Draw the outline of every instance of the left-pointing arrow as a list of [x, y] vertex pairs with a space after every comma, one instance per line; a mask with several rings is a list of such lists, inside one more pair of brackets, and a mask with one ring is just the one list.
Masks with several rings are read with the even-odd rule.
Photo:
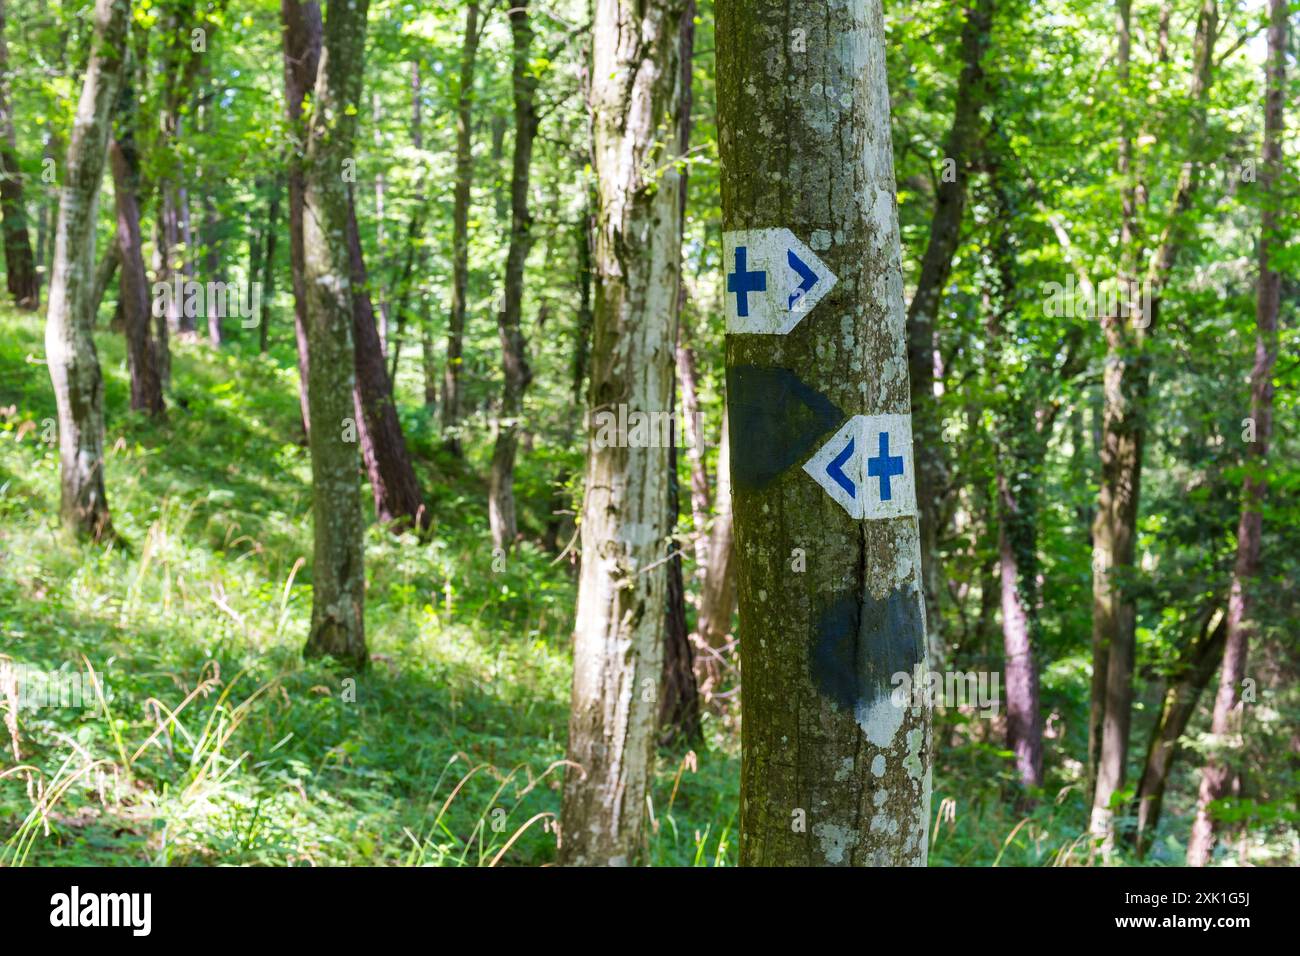
[[854, 439], [851, 435], [849, 440], [842, 451], [826, 466], [826, 471], [830, 478], [836, 482], [847, 494], [856, 499], [856, 488], [853, 482], [843, 471], [844, 466], [850, 459], [854, 450]]
[[853, 454], [858, 447], [859, 423], [861, 416], [855, 416], [844, 423], [803, 466], [803, 470], [808, 474], [838, 503], [854, 518], [862, 517], [862, 495], [858, 493], [862, 485], [862, 456]]

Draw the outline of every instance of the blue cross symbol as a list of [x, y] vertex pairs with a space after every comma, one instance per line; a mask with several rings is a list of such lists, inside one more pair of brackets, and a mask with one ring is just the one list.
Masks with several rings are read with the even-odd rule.
[[892, 499], [890, 480], [892, 476], [901, 476], [904, 472], [904, 459], [900, 456], [890, 456], [889, 451], [889, 437], [887, 432], [881, 431], [879, 435], [879, 452], [878, 457], [868, 459], [868, 476], [880, 478], [881, 486], [881, 501]]
[[767, 276], [766, 271], [747, 271], [747, 246], [738, 246], [735, 251], [735, 271], [727, 275], [727, 291], [737, 295], [737, 316], [746, 318], [749, 314], [747, 297], [750, 292], [766, 292]]

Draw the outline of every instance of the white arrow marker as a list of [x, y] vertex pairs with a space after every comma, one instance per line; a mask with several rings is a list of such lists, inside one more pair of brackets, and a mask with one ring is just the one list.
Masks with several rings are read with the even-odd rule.
[[835, 284], [837, 278], [812, 250], [785, 228], [724, 232], [724, 258], [727, 331], [733, 333], [788, 334]]
[[872, 520], [916, 514], [916, 502], [911, 417], [903, 415], [882, 415], [878, 416], [853, 416], [802, 467], [838, 503], [854, 518]]

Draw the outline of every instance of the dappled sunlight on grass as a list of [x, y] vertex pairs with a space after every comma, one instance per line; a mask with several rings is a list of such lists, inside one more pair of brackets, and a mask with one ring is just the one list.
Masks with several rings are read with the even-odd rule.
[[[369, 670], [360, 676], [299, 658], [311, 612], [309, 459], [300, 439], [295, 375], [265, 358], [217, 354], [201, 345], [179, 346], [173, 357], [177, 392], [163, 424], [124, 411], [127, 397], [121, 342], [107, 333], [98, 337], [107, 395], [106, 485], [121, 543], [105, 549], [67, 542], [57, 530], [57, 447], [42, 439], [42, 422], [55, 414], [44, 366], [25, 357], [40, 354], [39, 323], [0, 311], [0, 406], [15, 406], [0, 422], [0, 615], [4, 623], [3, 655], [15, 665], [82, 675], [88, 663], [104, 687], [105, 703], [21, 709], [16, 716], [21, 762], [0, 764], [0, 829], [5, 863], [518, 865], [550, 863], [554, 856], [571, 673], [569, 642], [574, 586], [566, 566], [528, 542], [503, 562], [492, 554], [476, 478], [437, 488], [433, 531], [424, 541], [373, 527], [367, 532]], [[665, 752], [655, 790], [649, 843], [655, 863], [734, 863], [735, 755], [711, 750], [691, 757]], [[423, 456], [416, 463], [427, 483], [455, 471]]]

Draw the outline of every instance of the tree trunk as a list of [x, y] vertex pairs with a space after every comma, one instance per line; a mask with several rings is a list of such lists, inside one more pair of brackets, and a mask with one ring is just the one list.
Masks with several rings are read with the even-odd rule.
[[[389, 378], [395, 385], [406, 328], [407, 310], [410, 306], [415, 267], [418, 258], [422, 267], [425, 258], [424, 243], [424, 221], [427, 214], [427, 200], [412, 213], [408, 228], [405, 263], [398, 285], [398, 305], [395, 315], [395, 329], [386, 349], [389, 356]], [[414, 149], [418, 152], [423, 151], [422, 120], [422, 84], [419, 59], [411, 62], [411, 138]], [[420, 176], [421, 187], [427, 190], [427, 168]], [[420, 312], [423, 312], [424, 297], [422, 293], [419, 297]], [[427, 332], [422, 321], [420, 325], [422, 336]]]
[[498, 316], [504, 383], [489, 479], [489, 521], [494, 547], [509, 551], [518, 533], [513, 489], [515, 461], [525, 391], [532, 378], [521, 323], [525, 263], [531, 246], [531, 218], [528, 200], [533, 143], [539, 125], [534, 103], [537, 83], [531, 64], [532, 33], [526, 0], [514, 0], [509, 11], [513, 41], [512, 80], [514, 106], [515, 136], [511, 182], [511, 232], [505, 270], [504, 307]]
[[1143, 856], [1154, 839], [1162, 810], [1163, 798], [1181, 737], [1195, 710], [1199, 699], [1222, 659], [1226, 636], [1226, 617], [1221, 610], [1216, 614], [1209, 615], [1198, 639], [1184, 647], [1170, 676], [1158, 717], [1152, 728], [1141, 778], [1136, 795], [1137, 817], [1135, 844], [1139, 857]]
[[[357, 110], [361, 99], [368, 0], [331, 0], [324, 24], [320, 69], [312, 93], [313, 106], [303, 166], [302, 231], [309, 367], [308, 392], [311, 419], [310, 444], [313, 480], [314, 529], [313, 602], [311, 628], [305, 651], [308, 656], [330, 655], [357, 667], [365, 666], [363, 524], [356, 444], [347, 427], [353, 415], [356, 372], [353, 338], [354, 311], [349, 285], [351, 269], [349, 192], [341, 174], [345, 160], [354, 155]], [[307, 19], [320, 14], [312, 3], [300, 4]]]
[[708, 565], [708, 516], [710, 505], [709, 481], [705, 459], [705, 443], [698, 394], [696, 363], [694, 351], [685, 339], [686, 323], [683, 322], [676, 351], [677, 374], [681, 390], [686, 432], [689, 442], [687, 454], [690, 468], [690, 493], [693, 524], [693, 538], [697, 575], [704, 577]]
[[259, 352], [265, 353], [268, 347], [270, 322], [272, 315], [271, 307], [275, 286], [275, 259], [278, 234], [281, 197], [280, 193], [281, 185], [277, 179], [272, 186], [273, 192], [269, 203], [264, 252], [262, 264], [261, 314], [259, 318]]
[[995, 0], [973, 0], [965, 6], [961, 43], [962, 68], [956, 88], [953, 120], [944, 145], [944, 161], [915, 292], [908, 309], [908, 361], [917, 450], [917, 495], [921, 544], [921, 562], [930, 653], [936, 667], [943, 659], [941, 596], [944, 585], [939, 553], [947, 470], [939, 416], [934, 395], [936, 319], [960, 239], [970, 168], [978, 145], [982, 124], [980, 113], [987, 96], [982, 60], [988, 46]]
[[[386, 181], [384, 172], [381, 166], [374, 174], [375, 213], [377, 238], [377, 257], [382, 266], [387, 260], [387, 238], [385, 205], [386, 191]], [[387, 288], [380, 288], [376, 295], [378, 310], [378, 337], [381, 351], [385, 357], [390, 353], [389, 328], [390, 305]], [[371, 91], [372, 139], [376, 154], [383, 155], [384, 149], [382, 130], [382, 109], [378, 91]]]
[[1246, 449], [1247, 468], [1243, 483], [1236, 558], [1229, 597], [1226, 640], [1219, 686], [1212, 717], [1211, 731], [1218, 748], [1210, 753], [1202, 775], [1195, 818], [1187, 852], [1187, 864], [1204, 867], [1212, 857], [1216, 826], [1211, 803], [1228, 795], [1236, 770], [1231, 751], [1239, 749], [1244, 719], [1241, 693], [1250, 641], [1257, 627], [1252, 613], [1259, 581], [1263, 502], [1267, 492], [1267, 471], [1273, 412], [1273, 369], [1277, 355], [1281, 274], [1272, 261], [1274, 246], [1285, 246], [1285, 234], [1280, 232], [1278, 181], [1282, 174], [1282, 138], [1284, 125], [1285, 59], [1287, 44], [1287, 5], [1284, 0], [1270, 0], [1263, 164], [1259, 180], [1262, 205], [1256, 311], [1257, 333], [1251, 381], [1251, 415], [1255, 428], [1255, 440]]
[[[727, 400], [734, 435], [731, 464], [737, 547], [743, 694], [740, 864], [788, 866], [923, 865], [927, 859], [931, 752], [931, 708], [927, 694], [893, 701], [895, 675], [915, 676], [927, 666], [925, 613], [911, 441], [907, 338], [885, 64], [885, 31], [880, 0], [720, 0], [717, 7], [718, 105], [725, 271], [728, 277]], [[748, 334], [762, 259], [773, 267], [758, 302], [787, 334]], [[805, 264], [820, 256], [837, 279], [783, 280], [785, 258]], [[781, 234], [754, 232], [778, 225], [817, 250], [797, 248]], [[801, 295], [809, 290], [821, 300], [810, 307]]]
[[[674, 539], [670, 543], [671, 555], [668, 560], [662, 689], [658, 719], [660, 742], [665, 745], [697, 742], [701, 734], [699, 697], [693, 666], [693, 656], [687, 629], [684, 584], [681, 551]], [[680, 508], [679, 487], [676, 471], [676, 442], [669, 448], [669, 492], [667, 504], [670, 535], [676, 526]]]
[[116, 241], [119, 252], [121, 275], [119, 286], [124, 315], [130, 385], [131, 407], [159, 417], [164, 413], [162, 386], [150, 333], [151, 307], [148, 283], [143, 257], [139, 207], [137, 196], [139, 179], [137, 154], [131, 128], [135, 122], [133, 89], [127, 82], [120, 97], [117, 135], [110, 139], [109, 158], [113, 176], [117, 218]]
[[347, 193], [346, 221], [355, 355], [357, 422], [364, 460], [372, 489], [377, 519], [383, 524], [395, 523], [395, 529], [406, 527], [426, 528], [430, 519], [405, 443], [394, 400], [376, 324], [352, 196], [350, 189]]
[[[284, 61], [286, 119], [299, 144], [306, 140], [302, 117], [304, 99], [316, 82], [322, 41], [322, 25], [318, 3], [295, 0], [281, 0]], [[311, 423], [308, 389], [310, 369], [307, 329], [307, 296], [303, 225], [305, 178], [302, 156], [297, 149], [291, 149], [288, 170], [289, 222], [291, 277], [294, 301], [294, 321], [300, 389], [300, 406], [304, 432], [309, 437]]]
[[3, 242], [8, 290], [19, 308], [34, 311], [39, 307], [39, 283], [28, 230], [22, 174], [19, 169], [9, 81], [8, 52], [5, 36], [6, 22], [4, 0], [0, 0], [0, 218], [4, 235]]
[[121, 259], [121, 255], [117, 242], [112, 242], [107, 245], [97, 265], [89, 309], [92, 327], [97, 321], [98, 313], [105, 295], [109, 286], [119, 270]]
[[462, 412], [461, 376], [463, 361], [463, 341], [467, 304], [468, 278], [468, 220], [473, 174], [472, 137], [472, 112], [475, 65], [481, 30], [479, 23], [479, 2], [472, 0], [466, 4], [466, 18], [459, 77], [456, 117], [456, 144], [453, 216], [452, 296], [440, 415], [446, 446], [457, 455], [462, 454], [457, 430]]
[[[597, 430], [589, 438], [581, 535], [581, 559], [574, 643], [574, 673], [568, 756], [575, 765], [566, 773], [560, 858], [564, 864], [625, 864], [633, 861], [641, 845], [643, 813], [653, 765], [655, 732], [662, 667], [666, 569], [668, 450], [658, 442], [605, 442]], [[671, 405], [680, 266], [679, 173], [662, 131], [674, 129], [678, 99], [681, 3], [662, 0], [596, 0], [590, 97], [597, 204], [593, 257], [596, 290], [588, 408], [591, 414], [628, 409], [661, 414]]]
[[1032, 593], [1025, 595], [1023, 585], [1035, 575], [1032, 550], [1036, 545], [1035, 516], [1024, 508], [1006, 475], [998, 474], [1002, 516], [999, 525], [999, 562], [1002, 620], [1004, 642], [1008, 745], [1015, 755], [1017, 771], [1023, 786], [1028, 789], [1042, 786], [1042, 721], [1039, 700], [1039, 682], [1034, 650], [1037, 615]]
[[[659, 716], [660, 740], [665, 743], [698, 741], [701, 734], [699, 694], [694, 671], [692, 650], [687, 627], [682, 551], [677, 534], [680, 511], [680, 490], [677, 449], [683, 437], [676, 422], [676, 378], [670, 386], [670, 425], [668, 517], [670, 555], [668, 560], [667, 601], [665, 619], [663, 689]], [[687, 0], [681, 14], [679, 59], [681, 76], [678, 88], [678, 150], [683, 156], [689, 148], [692, 96], [695, 1]], [[686, 220], [688, 173], [684, 168], [678, 178], [680, 243]], [[674, 357], [681, 355], [682, 331], [679, 313], [674, 345]], [[685, 282], [679, 271], [678, 312], [685, 304]]]
[[732, 648], [728, 643], [736, 601], [736, 562], [733, 534], [729, 423], [729, 418], [724, 408], [717, 464], [714, 515], [707, 546], [708, 560], [705, 570], [692, 642], [695, 652], [695, 667], [701, 695], [707, 703], [720, 691], [732, 663]]
[[114, 105], [122, 75], [130, 11], [129, 0], [96, 0], [92, 46], [64, 165], [46, 324], [46, 354], [58, 411], [58, 430], [60, 447], [61, 519], [66, 531], [98, 541], [114, 536], [103, 481], [104, 455], [103, 382], [94, 341], [89, 299], [93, 291], [96, 208]]
[[[1197, 163], [1204, 134], [1205, 100], [1212, 79], [1213, 55], [1218, 33], [1217, 0], [1202, 0], [1194, 44], [1193, 71], [1189, 92], [1193, 107], [1191, 139], [1171, 203], [1169, 219], [1148, 267], [1149, 316], [1136, 312], [1134, 282], [1126, 273], [1127, 249], [1121, 249], [1121, 281], [1127, 302], [1114, 315], [1101, 318], [1108, 351], [1104, 374], [1100, 489], [1093, 529], [1093, 639], [1094, 661], [1090, 738], [1097, 757], [1090, 829], [1107, 850], [1114, 842], [1114, 796], [1125, 784], [1133, 693], [1132, 682], [1136, 651], [1136, 603], [1128, 592], [1134, 570], [1135, 547], [1150, 378], [1150, 360], [1147, 343], [1159, 320], [1160, 290], [1171, 275], [1186, 229], [1184, 221], [1197, 185]], [[1128, 2], [1120, 4], [1121, 89], [1127, 79]], [[1123, 193], [1132, 179], [1121, 149], [1121, 171], [1125, 181]], [[1135, 227], [1122, 225], [1124, 238], [1140, 241]], [[1140, 315], [1131, 330], [1127, 323]], [[1121, 199], [1127, 211], [1129, 199]]]

